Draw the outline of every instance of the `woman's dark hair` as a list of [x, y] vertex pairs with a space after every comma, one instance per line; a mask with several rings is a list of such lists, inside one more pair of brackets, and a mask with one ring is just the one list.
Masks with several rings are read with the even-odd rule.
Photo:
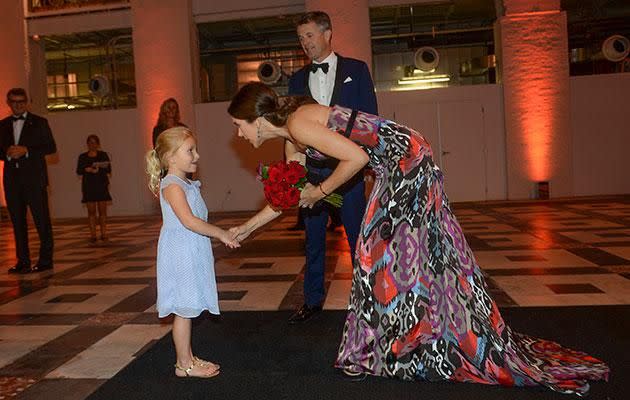
[[233, 98], [228, 108], [228, 113], [235, 118], [244, 120], [251, 123], [259, 117], [263, 117], [275, 126], [280, 127], [286, 125], [287, 118], [302, 105], [309, 104], [317, 104], [315, 100], [307, 96], [292, 96], [280, 98], [272, 88], [260, 82], [250, 82], [241, 88]]
[[86, 142], [87, 143], [91, 142], [90, 141], [90, 140], [94, 140], [96, 143], [96, 144], [100, 146], [100, 140], [98, 136], [94, 134], [91, 134], [87, 137]]

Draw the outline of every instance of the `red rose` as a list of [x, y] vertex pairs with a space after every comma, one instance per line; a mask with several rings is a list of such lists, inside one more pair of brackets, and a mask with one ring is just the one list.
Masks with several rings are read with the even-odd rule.
[[285, 178], [288, 183], [292, 185], [296, 185], [306, 174], [306, 170], [302, 165], [295, 161], [291, 161], [287, 166], [287, 171], [285, 175]]
[[280, 182], [283, 180], [284, 176], [284, 172], [279, 168], [270, 167], [268, 171], [269, 178], [268, 179], [269, 182], [274, 183]]
[[287, 164], [287, 169], [290, 171], [295, 171], [299, 176], [301, 178], [306, 176], [306, 168], [298, 162], [296, 161], [292, 161]]
[[298, 205], [300, 197], [300, 191], [296, 188], [291, 186], [286, 194], [287, 207], [293, 207]]

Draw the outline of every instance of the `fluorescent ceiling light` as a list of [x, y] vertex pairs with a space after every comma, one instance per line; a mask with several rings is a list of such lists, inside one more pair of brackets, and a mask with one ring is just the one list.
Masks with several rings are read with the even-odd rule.
[[397, 81], [399, 85], [404, 85], [420, 83], [427, 83], [446, 82], [450, 81], [450, 77], [447, 75], [432, 75], [428, 76], [422, 77], [404, 78]]

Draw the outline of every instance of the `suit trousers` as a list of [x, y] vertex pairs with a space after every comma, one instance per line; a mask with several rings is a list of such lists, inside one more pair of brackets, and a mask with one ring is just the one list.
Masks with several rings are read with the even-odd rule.
[[[306, 237], [306, 269], [304, 279], [304, 292], [305, 304], [309, 306], [317, 306], [322, 304], [325, 294], [326, 229], [330, 210], [333, 206], [320, 200], [312, 209], [304, 209], [304, 218]], [[354, 261], [356, 246], [366, 206], [365, 187], [361, 171], [358, 175], [342, 186], [337, 192], [343, 195], [343, 203], [339, 211], [349, 244], [352, 261]], [[332, 168], [318, 168], [308, 165], [309, 174], [314, 173], [324, 179], [332, 173]], [[320, 182], [310, 182], [316, 184]]]
[[34, 184], [21, 179], [20, 172], [16, 171], [9, 179], [4, 179], [5, 197], [9, 214], [12, 222], [16, 247], [16, 256], [19, 263], [27, 266], [31, 264], [28, 241], [27, 206], [30, 210], [40, 239], [39, 259], [38, 263], [46, 265], [53, 263], [53, 238], [48, 201], [47, 187], [42, 184]]

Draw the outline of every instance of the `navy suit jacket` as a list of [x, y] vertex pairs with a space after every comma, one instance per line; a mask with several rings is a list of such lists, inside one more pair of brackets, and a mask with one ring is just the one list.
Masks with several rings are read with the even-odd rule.
[[[335, 79], [335, 83], [331, 99], [330, 106], [337, 105], [373, 114], [378, 114], [377, 103], [372, 79], [370, 75], [369, 70], [365, 62], [351, 58], [347, 58], [337, 54], [338, 59]], [[309, 85], [309, 64], [293, 74], [289, 81], [289, 95], [306, 95], [311, 96]]]
[[0, 159], [4, 161], [4, 185], [6, 187], [14, 183], [14, 179], [19, 178], [22, 184], [27, 184], [34, 188], [42, 187], [46, 187], [48, 183], [47, 167], [46, 163], [45, 156], [56, 152], [56, 146], [48, 121], [44, 118], [28, 112], [23, 127], [18, 144], [26, 147], [28, 152], [28, 156], [9, 160], [6, 153], [9, 146], [14, 145], [13, 126], [13, 121], [10, 116], [0, 121]]

